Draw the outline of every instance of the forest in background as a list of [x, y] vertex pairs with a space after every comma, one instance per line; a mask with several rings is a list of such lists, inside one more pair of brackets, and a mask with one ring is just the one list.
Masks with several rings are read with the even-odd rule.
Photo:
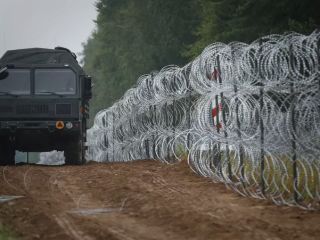
[[140, 75], [159, 70], [164, 66], [172, 64], [182, 66], [192, 60], [195, 56], [199, 55], [206, 46], [214, 42], [221, 42], [228, 43], [232, 41], [240, 41], [249, 43], [264, 35], [294, 31], [305, 34], [309, 34], [320, 26], [320, 0], [314, 0], [184, 0], [97, 0], [96, 5], [98, 13], [95, 30], [84, 46], [82, 63], [87, 73], [93, 77], [93, 98], [91, 102], [91, 125], [95, 114], [99, 111], [110, 106], [123, 95], [126, 90], [134, 86]]

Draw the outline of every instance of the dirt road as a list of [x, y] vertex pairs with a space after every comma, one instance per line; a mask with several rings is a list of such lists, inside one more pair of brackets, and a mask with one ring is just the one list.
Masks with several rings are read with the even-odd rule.
[[185, 163], [174, 165], [167, 165], [152, 161], [137, 161], [139, 162], [112, 164], [102, 164], [92, 163], [85, 166], [52, 167], [34, 166], [0, 167], [0, 195], [19, 195], [25, 197], [4, 203], [0, 203], [0, 223], [10, 227], [25, 239], [121, 239], [126, 240], [163, 239], [247, 239], [319, 239], [320, 233], [320, 212], [308, 212], [295, 208], [279, 207], [265, 201], [244, 198], [229, 190], [223, 185], [213, 183], [209, 180], [194, 174]]

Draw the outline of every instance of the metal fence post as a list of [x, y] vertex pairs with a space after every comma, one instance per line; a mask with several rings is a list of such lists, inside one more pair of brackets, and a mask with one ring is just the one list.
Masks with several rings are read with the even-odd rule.
[[116, 113], [112, 112], [112, 130], [113, 144], [113, 151], [112, 149], [113, 153], [113, 162], [115, 159], [115, 150], [114, 146], [115, 134], [115, 129], [114, 125], [115, 121], [115, 114]]
[[107, 155], [106, 158], [107, 156], [107, 161], [109, 161], [108, 151], [109, 145], [108, 140], [106, 135], [104, 135], [104, 146], [106, 147], [107, 151]]
[[[187, 145], [188, 151], [190, 150], [191, 146], [191, 135], [190, 131], [191, 127], [191, 118], [192, 102], [192, 98], [190, 86], [190, 78], [188, 77], [186, 78], [187, 92], [188, 105], [187, 110], [187, 127], [188, 131], [187, 136]], [[188, 65], [186, 69], [187, 73], [185, 74], [190, 74], [191, 69], [191, 65]]]
[[[293, 80], [294, 79], [290, 79], [290, 92], [292, 99], [291, 103], [290, 104], [290, 110], [289, 108], [290, 114], [292, 127], [292, 131], [291, 135], [292, 139], [291, 141], [292, 149], [292, 157], [293, 165], [292, 163], [293, 173], [293, 179], [294, 197], [294, 201], [297, 202], [299, 201], [298, 196], [298, 191], [297, 193], [298, 188], [297, 167], [297, 158], [296, 139], [296, 135], [295, 137], [296, 132], [296, 128], [295, 109], [296, 99], [295, 86]], [[292, 46], [291, 44], [289, 48], [290, 60], [290, 67], [292, 67], [295, 65], [294, 58], [292, 52]]]
[[[240, 142], [239, 145], [239, 155], [240, 173], [240, 180], [243, 186], [245, 187], [244, 180], [244, 151], [241, 140], [242, 140], [241, 131], [241, 125], [239, 117], [239, 104], [238, 93], [238, 89], [237, 84], [235, 79], [234, 82], [233, 86], [236, 97], [235, 101], [236, 103], [236, 110], [235, 108], [236, 114], [236, 118], [237, 134]], [[232, 57], [233, 61], [235, 57], [233, 55]]]
[[[259, 118], [260, 132], [260, 162], [261, 182], [261, 186], [262, 194], [265, 195], [265, 181], [264, 177], [265, 161], [264, 141], [264, 122], [262, 114], [263, 113], [264, 101], [264, 85], [262, 73], [260, 68], [258, 65], [259, 71], [259, 75], [260, 79], [259, 83], [261, 84], [260, 89], [259, 96], [260, 114]], [[262, 51], [262, 37], [259, 42], [259, 46], [260, 46], [259, 50], [259, 54], [258, 57]]]
[[[153, 137], [153, 158], [156, 159], [157, 159], [156, 148], [156, 138], [154, 134]], [[154, 123], [155, 125], [157, 124], [156, 109], [156, 105], [154, 105], [152, 110], [153, 112], [154, 119]]]
[[[225, 108], [224, 99], [224, 95], [222, 91], [220, 93], [221, 105], [222, 121], [224, 126], [226, 126], [226, 116], [224, 106]], [[216, 95], [216, 99], [217, 119], [217, 129], [218, 135], [220, 132], [220, 127], [221, 125], [219, 116], [220, 110], [220, 105], [218, 101], [219, 95]], [[222, 86], [221, 67], [220, 60], [220, 56], [218, 56], [217, 59], [217, 79], [220, 86]], [[219, 171], [221, 176], [223, 176], [222, 171], [222, 163], [221, 165], [222, 159], [221, 148], [221, 144], [219, 141], [218, 146], [218, 151]], [[229, 178], [231, 174], [230, 173], [231, 168], [229, 158], [229, 147], [227, 142], [226, 145], [226, 155], [228, 164]], [[228, 135], [225, 129], [224, 131], [224, 136], [227, 138]]]

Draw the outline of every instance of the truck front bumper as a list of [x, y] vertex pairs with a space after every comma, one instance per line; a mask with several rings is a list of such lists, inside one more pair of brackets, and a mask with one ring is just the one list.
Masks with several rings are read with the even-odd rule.
[[0, 119], [0, 135], [4, 134], [13, 133], [14, 133], [21, 130], [37, 131], [58, 132], [79, 132], [81, 126], [79, 121], [62, 120], [60, 121], [33, 121], [29, 120], [19, 121], [1, 121]]

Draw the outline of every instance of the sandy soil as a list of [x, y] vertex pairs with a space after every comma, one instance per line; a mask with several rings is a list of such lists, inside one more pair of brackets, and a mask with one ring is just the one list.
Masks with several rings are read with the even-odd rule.
[[297, 208], [279, 207], [265, 201], [245, 198], [227, 189], [224, 185], [213, 183], [208, 179], [198, 176], [191, 171], [185, 163], [174, 165], [167, 165], [152, 161], [138, 161], [130, 163], [104, 164], [93, 163], [83, 166], [72, 166], [54, 167], [32, 166], [0, 167], [0, 195], [20, 195], [25, 197], [4, 203], [0, 203], [0, 222], [14, 230], [24, 239], [121, 239], [125, 240], [168, 239], [266, 239], [270, 240], [283, 239], [320, 239], [320, 212], [307, 212]]

